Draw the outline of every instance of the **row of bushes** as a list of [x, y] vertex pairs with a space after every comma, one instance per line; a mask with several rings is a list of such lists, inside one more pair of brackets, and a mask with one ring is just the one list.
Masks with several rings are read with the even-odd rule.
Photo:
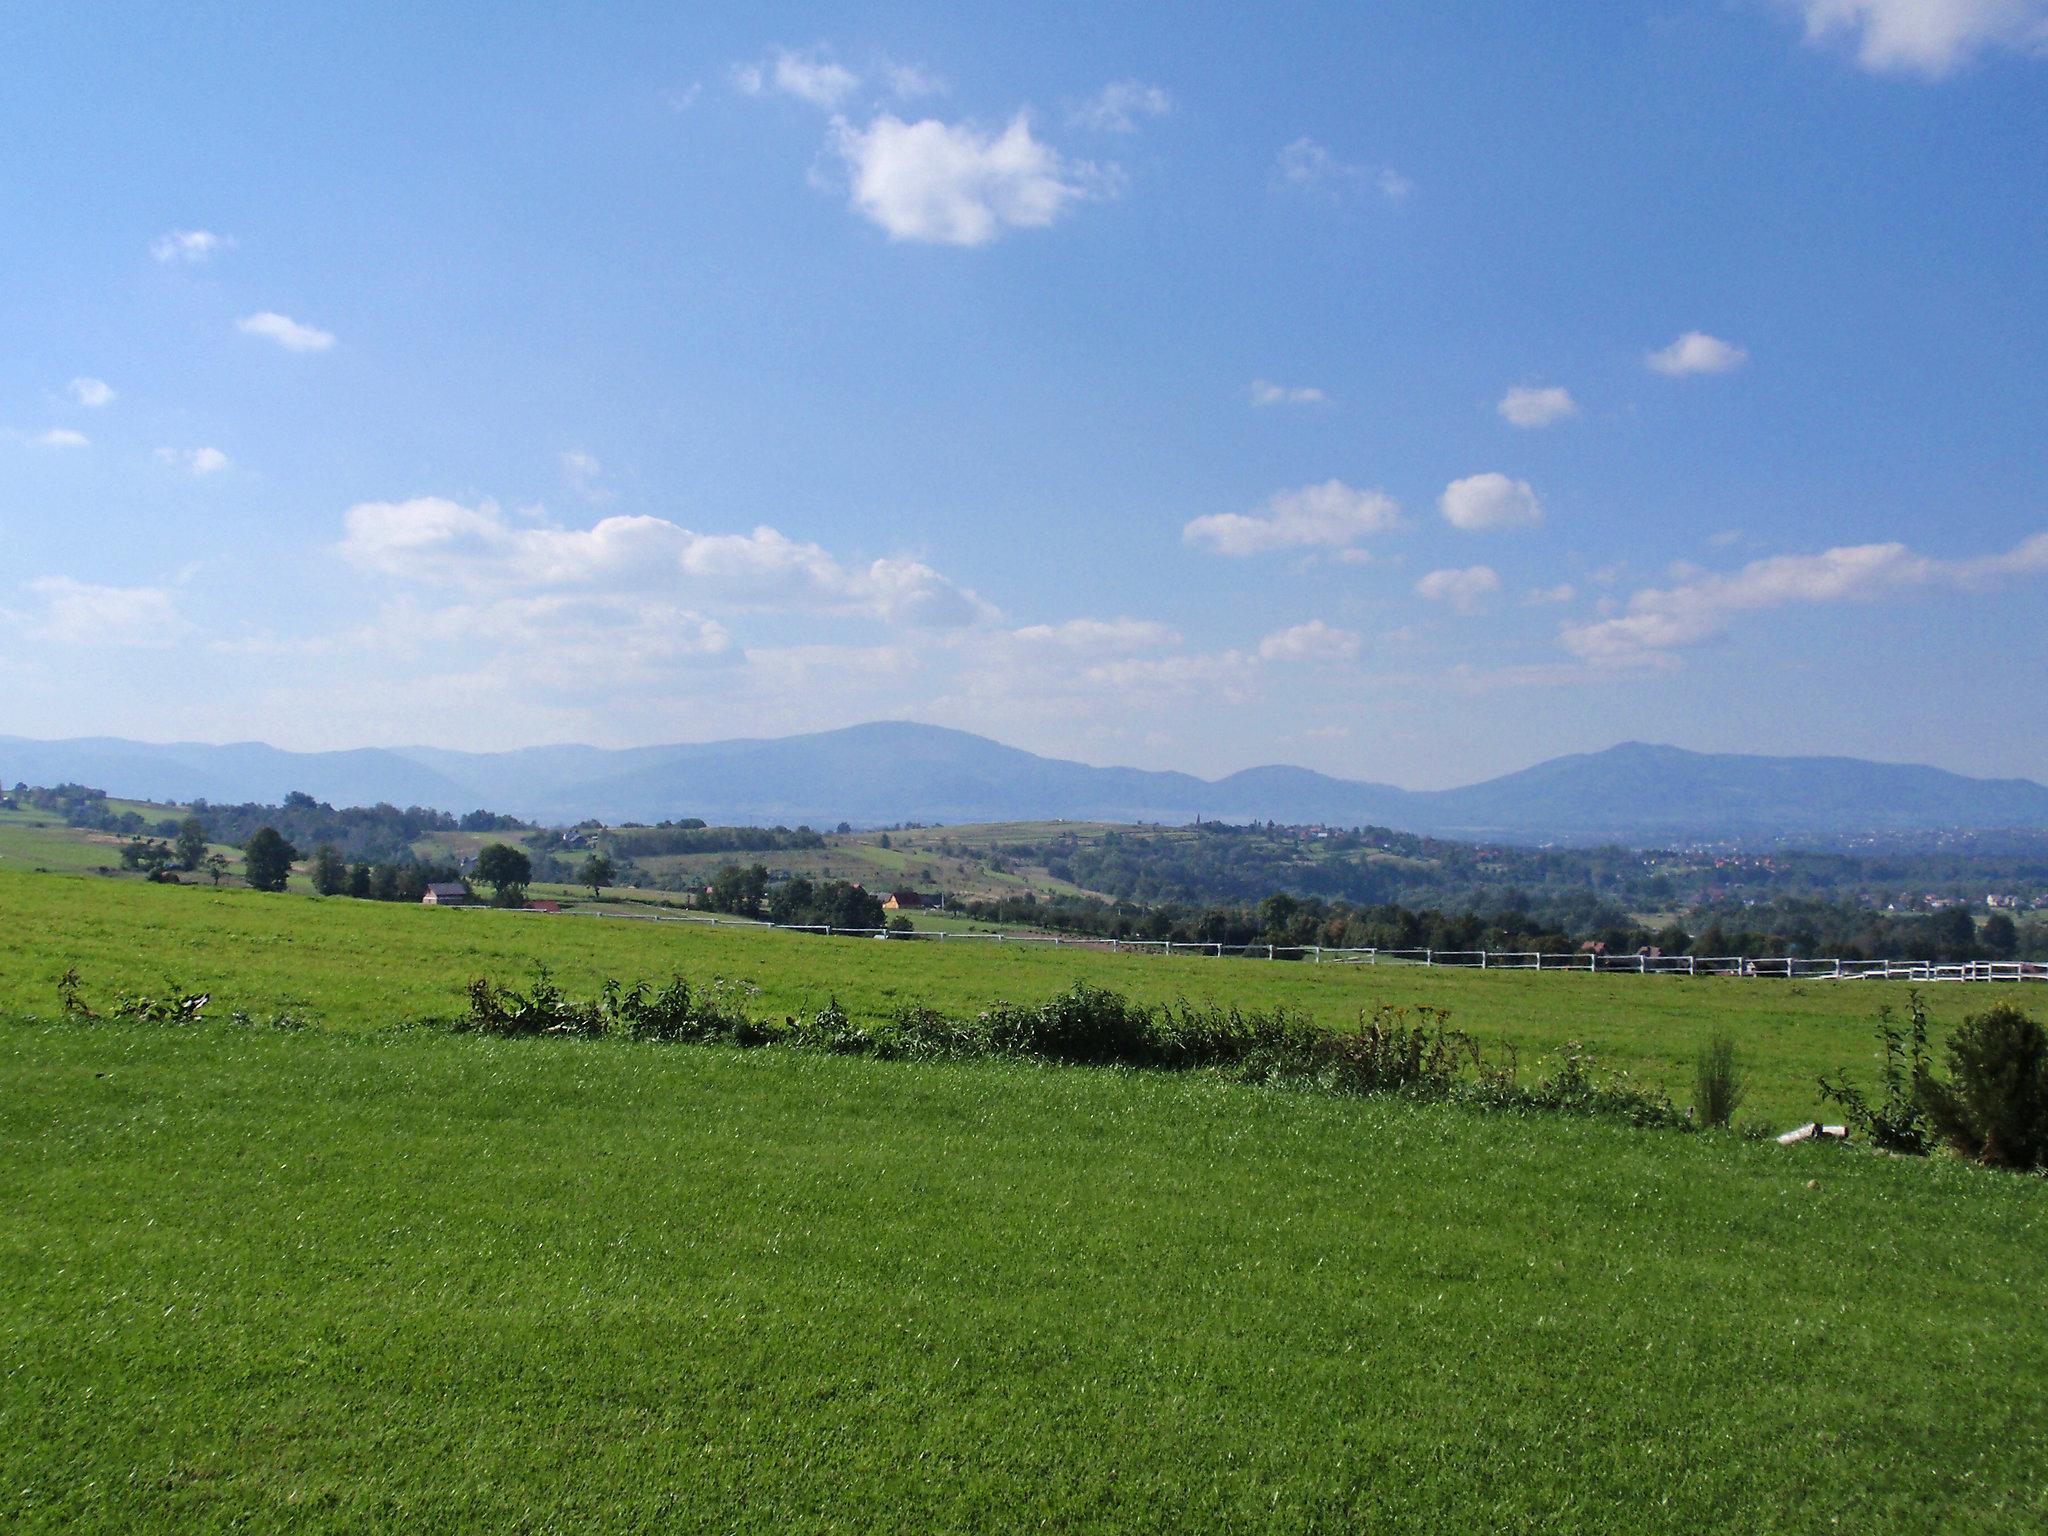
[[460, 1031], [500, 1036], [550, 1035], [783, 1046], [893, 1059], [1013, 1057], [1054, 1063], [1181, 1071], [1206, 1068], [1245, 1082], [1280, 1083], [1348, 1095], [1386, 1093], [1469, 1102], [1490, 1109], [1617, 1115], [1639, 1125], [1685, 1124], [1666, 1096], [1618, 1078], [1602, 1079], [1575, 1046], [1551, 1073], [1524, 1082], [1512, 1052], [1490, 1062], [1472, 1037], [1450, 1028], [1444, 1011], [1382, 1007], [1349, 1030], [1327, 1028], [1304, 1013], [1188, 1003], [1146, 1004], [1083, 982], [1037, 1004], [1001, 1002], [964, 1019], [913, 1005], [874, 1025], [855, 1024], [835, 1001], [811, 1015], [762, 1019], [747, 1011], [747, 989], [723, 982], [700, 988], [677, 976], [658, 988], [607, 980], [596, 998], [573, 999], [542, 969], [525, 990], [478, 978], [469, 987], [467, 1011], [453, 1025]]

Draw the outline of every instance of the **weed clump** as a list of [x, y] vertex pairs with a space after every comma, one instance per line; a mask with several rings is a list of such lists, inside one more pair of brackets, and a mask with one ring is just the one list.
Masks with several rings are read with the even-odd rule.
[[2048, 1166], [2048, 1031], [2014, 1005], [2006, 1002], [1965, 1020], [1945, 1045], [1951, 1077], [1946, 1082], [1925, 1075], [1916, 1086], [1920, 1103], [1934, 1131], [1958, 1152], [1986, 1165], [2023, 1170]]
[[1725, 1032], [1718, 1032], [1709, 1037], [1696, 1062], [1694, 1108], [1699, 1124], [1706, 1128], [1723, 1128], [1732, 1124], [1734, 1115], [1746, 1096], [1746, 1082], [1739, 1068], [1736, 1046], [1733, 1037]]

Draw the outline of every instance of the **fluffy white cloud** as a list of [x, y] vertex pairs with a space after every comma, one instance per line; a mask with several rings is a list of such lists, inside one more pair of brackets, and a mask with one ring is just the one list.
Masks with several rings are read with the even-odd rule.
[[1257, 647], [1261, 660], [1284, 662], [1321, 662], [1347, 660], [1357, 656], [1361, 646], [1361, 638], [1356, 633], [1327, 625], [1318, 618], [1266, 636]]
[[1470, 531], [1485, 531], [1536, 526], [1543, 520], [1542, 502], [1527, 481], [1510, 480], [1505, 474], [1488, 472], [1452, 481], [1438, 499], [1442, 516], [1455, 527]]
[[1497, 405], [1498, 413], [1512, 425], [1527, 428], [1543, 427], [1578, 414], [1579, 408], [1568, 389], [1560, 386], [1538, 387], [1517, 386], [1509, 389]]
[[1873, 72], [1912, 72], [1939, 78], [1986, 49], [2001, 47], [2032, 55], [2048, 55], [2048, 0], [1780, 0], [1803, 14], [1808, 40], [1825, 41], [1844, 36], [1852, 40], [1861, 66]]
[[327, 350], [337, 340], [333, 334], [274, 312], [261, 312], [237, 320], [237, 327], [242, 333], [270, 340], [286, 350], [296, 352], [315, 352]]
[[777, 92], [826, 110], [835, 110], [861, 86], [860, 76], [820, 51], [778, 50], [767, 62], [737, 65], [732, 72], [733, 85], [744, 94], [755, 95]]
[[103, 380], [81, 376], [70, 381], [67, 390], [72, 399], [82, 406], [95, 409], [103, 407], [116, 398], [116, 391]]
[[885, 113], [861, 129], [841, 120], [834, 122], [833, 145], [848, 168], [852, 206], [895, 239], [965, 246], [983, 245], [1010, 228], [1047, 227], [1076, 201], [1113, 190], [1114, 178], [1090, 165], [1066, 161], [1053, 147], [1033, 135], [1026, 115], [1018, 114], [1000, 134], [988, 135], [970, 126], [925, 119], [911, 124]]
[[216, 448], [207, 446], [190, 449], [177, 449], [166, 447], [155, 450], [155, 457], [160, 461], [186, 469], [195, 476], [207, 476], [227, 469], [231, 463], [229, 456]]
[[178, 263], [197, 264], [210, 260], [215, 254], [234, 245], [232, 239], [204, 230], [173, 230], [159, 237], [151, 243], [150, 252], [155, 261], [167, 264]]
[[1134, 80], [1125, 80], [1109, 84], [1097, 95], [1073, 110], [1070, 120], [1077, 126], [1108, 132], [1129, 133], [1137, 131], [1140, 118], [1164, 116], [1172, 110], [1171, 97], [1162, 87]]
[[1646, 355], [1644, 364], [1654, 371], [1673, 377], [1730, 372], [1742, 366], [1748, 358], [1747, 350], [1705, 333], [1691, 330], [1666, 347]]
[[1345, 162], [1311, 138], [1304, 136], [1283, 148], [1276, 159], [1275, 178], [1280, 187], [1336, 201], [1362, 188], [1371, 187], [1389, 201], [1401, 202], [1413, 191], [1413, 182], [1391, 167], [1373, 167]]
[[50, 448], [79, 448], [89, 446], [90, 440], [86, 435], [73, 429], [55, 428], [27, 437], [27, 441], [35, 446]]
[[1251, 387], [1251, 397], [1254, 404], [1261, 406], [1285, 404], [1326, 404], [1328, 397], [1322, 389], [1310, 386], [1285, 386], [1262, 380], [1256, 380]]
[[1221, 555], [1246, 556], [1294, 548], [1346, 549], [1361, 538], [1400, 527], [1399, 504], [1377, 489], [1357, 489], [1337, 479], [1274, 494], [1261, 515], [1214, 514], [1193, 519], [1183, 527], [1185, 542], [1206, 545]]
[[993, 614], [988, 604], [916, 559], [882, 558], [861, 567], [844, 566], [817, 544], [800, 543], [767, 526], [746, 534], [700, 534], [651, 515], [609, 517], [586, 529], [511, 525], [493, 502], [471, 508], [440, 498], [359, 504], [347, 510], [340, 553], [361, 570], [479, 593], [573, 589], [675, 593], [696, 604], [748, 609], [785, 609], [860, 616], [913, 628], [943, 628], [980, 622]]
[[1812, 555], [1783, 555], [1755, 561], [1728, 575], [1703, 575], [1673, 587], [1637, 591], [1619, 615], [1586, 624], [1566, 625], [1559, 636], [1565, 647], [1584, 660], [1604, 665], [1669, 664], [1669, 653], [1718, 638], [1735, 615], [1793, 605], [1868, 600], [1899, 592], [1935, 587], [1973, 588], [2016, 577], [2048, 574], [2048, 534], [2042, 532], [2001, 554], [1949, 561], [1918, 554], [1899, 543], [1837, 547]]
[[1466, 568], [1436, 570], [1425, 575], [1415, 584], [1414, 591], [1427, 600], [1447, 603], [1461, 613], [1475, 613], [1482, 609], [1486, 599], [1500, 588], [1501, 583], [1497, 573], [1489, 566], [1479, 565]]
[[82, 583], [67, 577], [53, 576], [33, 580], [26, 585], [38, 604], [33, 611], [9, 615], [31, 637], [48, 643], [87, 646], [164, 645], [187, 630], [168, 591], [155, 587], [122, 588]]

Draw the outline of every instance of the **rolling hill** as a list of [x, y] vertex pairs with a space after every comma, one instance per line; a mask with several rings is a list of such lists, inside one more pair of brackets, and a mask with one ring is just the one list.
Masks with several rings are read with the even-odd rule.
[[719, 824], [958, 823], [1043, 819], [1178, 823], [1201, 819], [1382, 826], [1439, 836], [1523, 842], [1651, 844], [1692, 839], [1836, 838], [1861, 834], [2003, 829], [2048, 830], [2048, 788], [2031, 781], [1977, 779], [1930, 767], [1837, 758], [1709, 754], [1636, 743], [1560, 758], [1477, 784], [1431, 792], [1346, 780], [1295, 767], [1259, 767], [1211, 781], [1182, 773], [1093, 766], [1039, 756], [968, 733], [908, 722], [880, 722], [810, 735], [617, 750], [558, 745], [487, 754], [415, 747], [298, 754], [259, 744], [150, 744], [107, 737], [47, 742], [0, 736], [0, 780], [87, 783], [116, 794], [168, 800], [274, 800], [294, 788], [336, 804], [422, 804], [459, 812], [481, 806], [551, 822], [654, 820], [695, 815]]

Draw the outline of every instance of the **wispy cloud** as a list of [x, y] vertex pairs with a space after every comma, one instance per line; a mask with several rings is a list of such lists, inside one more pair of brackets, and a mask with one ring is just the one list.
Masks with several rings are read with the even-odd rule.
[[163, 264], [198, 264], [211, 260], [214, 255], [233, 246], [233, 239], [203, 229], [170, 231], [154, 240], [149, 248], [152, 258]]
[[228, 455], [215, 447], [206, 446], [188, 449], [157, 448], [154, 455], [159, 461], [179, 467], [199, 478], [218, 473], [230, 467], [232, 462]]
[[1674, 377], [1731, 372], [1741, 367], [1748, 359], [1747, 350], [1698, 330], [1684, 334], [1666, 347], [1645, 355], [1645, 365], [1655, 372]]
[[275, 312], [261, 312], [237, 320], [237, 327], [242, 333], [266, 339], [289, 351], [298, 352], [320, 352], [331, 348], [337, 340], [332, 333], [291, 319]]
[[1388, 201], [1401, 202], [1414, 190], [1411, 180], [1389, 166], [1376, 167], [1344, 161], [1314, 139], [1303, 136], [1280, 150], [1275, 167], [1276, 184], [1286, 189], [1337, 202], [1361, 190], [1371, 189]]
[[861, 77], [822, 49], [804, 50], [777, 50], [766, 61], [736, 65], [730, 74], [735, 88], [747, 96], [778, 93], [828, 111], [841, 107], [862, 85]]
[[1441, 569], [1430, 572], [1416, 582], [1414, 591], [1424, 599], [1448, 604], [1460, 613], [1471, 614], [1482, 611], [1488, 598], [1500, 589], [1501, 581], [1496, 571], [1484, 564], [1465, 568]]
[[1809, 42], [1850, 41], [1861, 67], [1875, 73], [1908, 72], [1939, 79], [1984, 52], [2001, 49], [2038, 57], [2048, 56], [2048, 0], [1779, 0], [1781, 4], [1802, 14]]
[[26, 435], [24, 440], [33, 446], [56, 449], [82, 448], [90, 445], [90, 439], [83, 433], [69, 428], [53, 428], [37, 434]]
[[1218, 554], [1240, 557], [1298, 548], [1347, 549], [1363, 538], [1400, 527], [1399, 505], [1379, 489], [1356, 489], [1334, 478], [1328, 482], [1275, 493], [1260, 514], [1214, 514], [1193, 519], [1183, 527], [1185, 542], [1207, 546]]
[[1075, 107], [1070, 114], [1070, 122], [1075, 126], [1104, 132], [1131, 133], [1137, 131], [1143, 119], [1160, 117], [1172, 112], [1173, 103], [1169, 93], [1160, 86], [1135, 80], [1124, 80], [1108, 84], [1095, 96]]
[[64, 576], [47, 576], [26, 583], [35, 605], [29, 610], [8, 615], [15, 626], [36, 640], [61, 645], [122, 647], [170, 644], [190, 628], [178, 613], [170, 592], [160, 587], [127, 588], [88, 584]]
[[1318, 618], [1265, 636], [1259, 644], [1257, 653], [1261, 660], [1272, 662], [1330, 662], [1353, 659], [1361, 649], [1361, 637], [1354, 632], [1331, 626]]
[[1919, 555], [1900, 542], [1836, 547], [1812, 555], [1782, 555], [1754, 561], [1729, 574], [1701, 574], [1676, 586], [1640, 590], [1630, 598], [1623, 613], [1590, 623], [1567, 625], [1559, 636], [1566, 648], [1584, 660], [1610, 666], [1670, 664], [1672, 653], [1718, 639], [1737, 615], [1799, 605], [1870, 600], [1897, 593], [1934, 588], [1975, 589], [2018, 577], [2048, 575], [2048, 532], [2040, 533], [2001, 554], [1956, 560]]
[[85, 407], [96, 409], [111, 403], [116, 397], [116, 391], [104, 381], [96, 378], [81, 376], [71, 380], [66, 391], [74, 401]]
[[1260, 406], [1318, 404], [1327, 403], [1329, 397], [1322, 389], [1310, 386], [1288, 386], [1257, 379], [1251, 386], [1250, 395], [1254, 404]]
[[1509, 389], [1496, 406], [1499, 415], [1512, 425], [1524, 428], [1539, 428], [1577, 415], [1580, 409], [1567, 388], [1560, 386], [1517, 386]]

